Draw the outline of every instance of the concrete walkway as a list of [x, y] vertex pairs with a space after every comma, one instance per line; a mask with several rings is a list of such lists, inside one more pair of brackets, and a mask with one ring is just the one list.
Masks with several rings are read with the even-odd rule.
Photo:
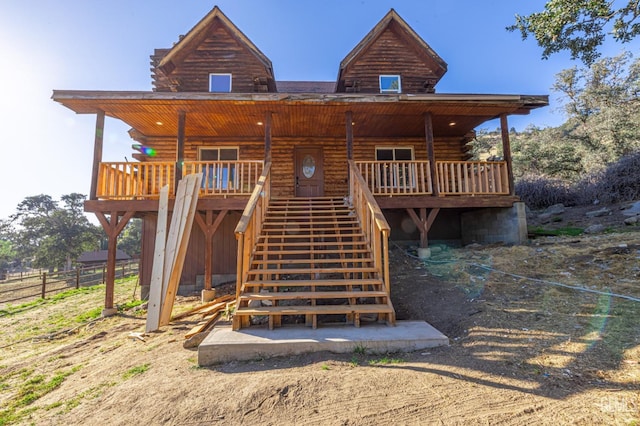
[[358, 328], [353, 326], [328, 326], [315, 329], [299, 327], [283, 327], [272, 330], [264, 328], [250, 328], [232, 331], [230, 326], [215, 327], [198, 347], [198, 365], [205, 366], [236, 360], [248, 360], [281, 356], [289, 356], [312, 352], [327, 351], [338, 353], [352, 353], [356, 347], [364, 347], [368, 353], [407, 352], [448, 345], [448, 338], [425, 321], [398, 321], [396, 326], [377, 325], [364, 325]]

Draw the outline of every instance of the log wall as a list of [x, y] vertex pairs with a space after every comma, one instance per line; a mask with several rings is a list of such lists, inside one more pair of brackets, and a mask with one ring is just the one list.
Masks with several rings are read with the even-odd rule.
[[[362, 93], [380, 93], [379, 75], [401, 75], [401, 89], [403, 93], [417, 93], [426, 91], [424, 84], [427, 80], [437, 81], [443, 72], [438, 63], [415, 48], [415, 42], [406, 37], [398, 26], [394, 23], [381, 33], [378, 39], [373, 42], [367, 49], [348, 64], [338, 83], [338, 91], [356, 91]], [[353, 87], [352, 83], [358, 81], [357, 90], [348, 87]]]
[[[161, 70], [156, 68], [162, 58], [168, 53], [168, 49], [157, 49], [151, 57], [153, 86], [155, 91], [200, 92], [209, 92], [209, 73], [232, 73], [232, 92], [247, 93], [258, 91], [275, 91], [275, 83], [270, 72], [260, 60], [231, 34], [230, 30], [220, 23], [209, 28], [206, 39], [184, 59], [181, 63], [175, 64], [175, 68], [167, 75]], [[259, 90], [254, 83], [255, 78], [268, 82], [268, 85], [260, 85]]]

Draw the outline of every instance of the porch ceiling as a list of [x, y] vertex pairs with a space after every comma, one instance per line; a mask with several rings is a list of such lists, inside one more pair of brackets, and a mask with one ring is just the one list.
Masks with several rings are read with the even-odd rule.
[[435, 137], [462, 136], [479, 125], [502, 114], [526, 114], [532, 109], [548, 105], [548, 96], [435, 94], [407, 95], [343, 94], [292, 94], [280, 93], [258, 94], [170, 93], [150, 92], [62, 91], [54, 91], [52, 98], [77, 113], [95, 113], [102, 109], [108, 116], [119, 119], [146, 136], [175, 136], [177, 132], [178, 111], [186, 111], [186, 137], [214, 136], [221, 137], [264, 137], [264, 122], [268, 112], [272, 113], [272, 137], [312, 136], [317, 137], [345, 137], [345, 112], [352, 111], [354, 137], [419, 137], [425, 135], [423, 114], [431, 112]]

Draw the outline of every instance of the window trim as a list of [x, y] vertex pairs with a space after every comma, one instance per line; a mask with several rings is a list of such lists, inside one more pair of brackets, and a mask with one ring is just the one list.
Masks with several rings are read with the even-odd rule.
[[[212, 93], [230, 93], [232, 90], [232, 80], [233, 78], [231, 73], [209, 73], [209, 92]], [[217, 77], [215, 76], [228, 76], [229, 78], [229, 87], [227, 91], [213, 91], [212, 88], [213, 77]]]
[[[397, 74], [392, 75], [390, 74], [382, 74], [384, 75], [379, 75], [379, 83], [380, 93], [383, 94], [397, 94], [402, 93], [401, 75]], [[382, 84], [382, 79], [385, 78], [390, 78], [388, 77], [397, 78], [398, 88], [396, 89], [383, 89]]]

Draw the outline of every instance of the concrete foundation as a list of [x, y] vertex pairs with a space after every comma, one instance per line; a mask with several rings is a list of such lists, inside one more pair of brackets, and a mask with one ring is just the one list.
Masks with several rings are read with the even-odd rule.
[[208, 290], [204, 289], [203, 289], [201, 293], [201, 299], [202, 303], [206, 303], [215, 299], [216, 292], [215, 289]]
[[390, 326], [375, 324], [357, 327], [347, 325], [341, 326], [320, 327], [316, 329], [296, 326], [279, 328], [272, 330], [265, 328], [250, 328], [233, 331], [230, 326], [216, 327], [198, 347], [198, 365], [204, 366], [237, 360], [248, 360], [281, 356], [289, 356], [321, 351], [328, 351], [336, 353], [351, 353], [357, 348], [366, 348], [367, 353], [409, 352], [433, 347], [449, 345], [448, 338], [425, 321], [397, 321], [397, 326]]
[[418, 257], [421, 259], [427, 259], [431, 257], [431, 249], [429, 248], [418, 248], [417, 251]]
[[102, 310], [101, 315], [103, 317], [109, 317], [117, 314], [118, 310], [114, 307], [115, 308], [106, 308]]
[[521, 244], [527, 242], [527, 227], [525, 205], [523, 202], [518, 202], [509, 208], [491, 208], [479, 209], [467, 212], [461, 214], [462, 244], [465, 245], [473, 243], [492, 243]]

